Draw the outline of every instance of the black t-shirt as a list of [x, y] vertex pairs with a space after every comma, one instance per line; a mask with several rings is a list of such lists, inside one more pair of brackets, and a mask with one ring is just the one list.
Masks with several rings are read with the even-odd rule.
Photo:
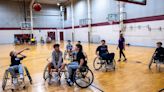
[[164, 48], [162, 47], [158, 47], [160, 48], [157, 48], [155, 52], [156, 52], [156, 57], [158, 57], [162, 56], [163, 58], [164, 54]]
[[22, 57], [12, 56], [11, 59], [11, 65], [10, 66], [18, 65], [22, 63], [20, 61], [24, 59], [24, 57]]
[[105, 53], [108, 53], [108, 46], [106, 45], [100, 45], [96, 50], [97, 53], [98, 51], [100, 56], [101, 55]]
[[79, 52], [77, 53], [76, 62], [77, 60], [80, 65], [80, 60], [83, 59], [84, 61], [83, 67], [84, 66], [88, 65], [87, 64], [87, 60], [86, 62], [85, 57], [83, 53], [81, 52]]

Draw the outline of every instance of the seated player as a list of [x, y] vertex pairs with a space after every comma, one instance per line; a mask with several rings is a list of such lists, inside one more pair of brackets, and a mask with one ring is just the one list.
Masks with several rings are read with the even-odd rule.
[[[109, 53], [108, 48], [109, 47], [105, 44], [105, 40], [101, 40], [101, 45], [97, 47], [99, 48], [96, 49], [96, 54], [99, 58], [103, 58], [102, 59], [107, 61], [107, 63], [107, 64], [111, 64], [113, 61], [115, 54], [113, 53]], [[110, 61], [109, 63], [108, 61], [109, 59]]]
[[73, 70], [79, 71], [78, 70], [83, 66], [87, 66], [87, 62], [85, 58], [85, 54], [84, 56], [82, 45], [78, 44], [75, 46], [75, 51], [77, 52], [76, 56], [73, 60], [73, 62], [69, 63], [67, 67], [68, 67], [69, 78], [68, 78], [67, 82], [70, 86], [73, 85]]
[[36, 41], [36, 40], [33, 36], [31, 39], [31, 45], [34, 45]]
[[76, 43], [81, 45], [81, 41], [79, 41]]
[[153, 56], [154, 60], [159, 60], [160, 62], [162, 58], [164, 61], [164, 48], [162, 46], [162, 42], [157, 42], [157, 47]]
[[66, 47], [66, 50], [64, 58], [65, 59], [67, 54], [67, 52], [70, 57], [72, 52], [73, 47], [70, 40], [67, 41], [68, 43]]
[[[29, 50], [29, 48], [25, 48], [27, 49], [24, 49], [20, 51], [16, 52], [17, 51], [12, 51], [10, 52], [11, 62], [10, 66], [8, 70], [12, 76], [13, 78], [13, 83], [16, 84], [17, 84], [17, 76], [15, 70], [18, 70], [20, 76], [20, 80], [21, 78], [23, 81], [24, 77], [24, 74], [23, 67], [21, 63], [21, 59], [22, 61], [26, 56], [21, 54], [23, 51], [28, 50]], [[18, 57], [18, 55], [21, 55], [21, 57]]]
[[48, 70], [50, 77], [52, 76], [51, 73], [52, 69], [56, 70], [54, 71], [60, 73], [62, 69], [63, 70], [65, 68], [65, 64], [63, 63], [62, 52], [61, 52], [59, 47], [61, 46], [58, 44], [56, 44], [52, 47], [54, 47], [54, 49], [52, 53], [52, 60], [50, 64], [48, 66]]

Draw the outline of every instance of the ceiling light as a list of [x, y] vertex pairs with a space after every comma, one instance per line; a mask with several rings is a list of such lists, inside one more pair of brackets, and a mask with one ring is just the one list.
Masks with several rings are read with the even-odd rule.
[[57, 3], [58, 6], [60, 6], [60, 3]]

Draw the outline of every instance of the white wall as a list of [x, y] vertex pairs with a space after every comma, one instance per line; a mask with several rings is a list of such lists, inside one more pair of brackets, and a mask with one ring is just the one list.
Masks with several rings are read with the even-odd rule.
[[[154, 47], [156, 44], [156, 42], [161, 41], [164, 43], [164, 20], [159, 21], [144, 22], [134, 23], [125, 24], [127, 25], [127, 29], [125, 33], [125, 35], [126, 43], [130, 43], [132, 45], [139, 46], [143, 46]], [[112, 44], [116, 44], [118, 43], [119, 33], [119, 25], [108, 25], [106, 26], [102, 26], [92, 27], [92, 31], [93, 31], [92, 35], [97, 37], [101, 38], [99, 40], [105, 39], [107, 42], [108, 43]], [[78, 40], [85, 42], [88, 42], [88, 37], [87, 39], [88, 32], [88, 28], [76, 28], [75, 31], [75, 38], [76, 42]], [[66, 40], [70, 39], [71, 38], [70, 35], [65, 35]], [[148, 25], [153, 29], [150, 31], [148, 30], [147, 25]], [[65, 29], [64, 31], [65, 33], [67, 32], [72, 30], [70, 29]], [[138, 26], [146, 26], [140, 29], [139, 30]], [[159, 27], [162, 27], [163, 29], [161, 32], [159, 29]], [[130, 28], [132, 26], [136, 28], [130, 29]], [[93, 38], [96, 39], [95, 37]]]

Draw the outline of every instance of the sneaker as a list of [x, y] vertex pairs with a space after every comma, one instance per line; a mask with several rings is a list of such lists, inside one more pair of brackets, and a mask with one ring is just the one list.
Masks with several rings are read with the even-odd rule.
[[20, 79], [24, 79], [24, 75], [22, 74], [20, 74]]
[[126, 57], [124, 60], [125, 61], [127, 61]]
[[18, 82], [17, 78], [13, 78], [13, 83], [15, 86]]
[[73, 84], [73, 82], [69, 79], [68, 78], [67, 82], [69, 86], [72, 86]]
[[119, 58], [118, 62], [122, 61], [120, 60]]

